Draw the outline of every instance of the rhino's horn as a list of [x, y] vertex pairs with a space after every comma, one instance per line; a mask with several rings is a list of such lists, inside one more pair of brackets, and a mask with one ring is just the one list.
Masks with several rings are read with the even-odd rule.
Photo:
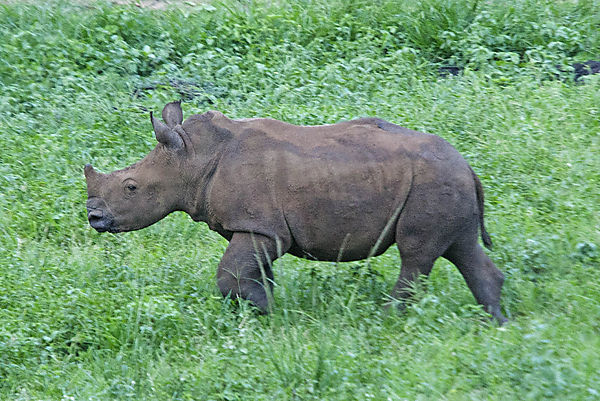
[[89, 179], [90, 178], [98, 174], [94, 169], [92, 165], [88, 163], [88, 164], [85, 165], [84, 170], [85, 177]]
[[171, 102], [166, 105], [165, 106], [162, 111], [162, 117], [165, 122], [170, 128], [174, 128], [177, 125], [181, 124], [183, 120], [183, 115], [181, 107], [181, 101], [174, 101], [176, 102]]
[[171, 128], [159, 120], [154, 117], [152, 112], [150, 112], [151, 121], [152, 123], [156, 138], [159, 142], [165, 144], [169, 148], [175, 150], [179, 149], [183, 147], [183, 141], [181, 137]]
[[85, 179], [87, 184], [88, 190], [88, 194], [97, 192], [101, 185], [100, 180], [103, 174], [98, 172], [93, 168], [91, 164], [86, 164], [84, 168]]

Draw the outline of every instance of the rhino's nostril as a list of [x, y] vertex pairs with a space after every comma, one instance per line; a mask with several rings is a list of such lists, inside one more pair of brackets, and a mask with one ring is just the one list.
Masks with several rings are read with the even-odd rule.
[[97, 220], [102, 218], [103, 217], [103, 213], [102, 211], [97, 209], [94, 209], [88, 212], [88, 218], [90, 221], [93, 220]]
[[112, 216], [107, 212], [100, 209], [88, 209], [88, 220], [90, 225], [99, 232], [103, 232], [111, 230], [112, 222], [113, 224]]

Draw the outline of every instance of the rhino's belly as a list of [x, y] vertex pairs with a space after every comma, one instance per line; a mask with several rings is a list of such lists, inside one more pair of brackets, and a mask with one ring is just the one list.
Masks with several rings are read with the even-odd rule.
[[374, 256], [380, 255], [392, 245], [394, 241], [386, 238], [378, 245], [377, 250], [373, 251], [375, 244], [368, 243], [357, 245], [344, 247], [340, 246], [339, 248], [331, 247], [325, 248], [326, 244], [315, 244], [307, 249], [294, 242], [288, 251], [292, 255], [303, 258], [312, 260], [344, 262], [362, 260]]
[[292, 237], [292, 246], [288, 252], [296, 256], [312, 259], [331, 261], [345, 261], [358, 260], [381, 254], [394, 242], [395, 234], [395, 223], [389, 219], [398, 219], [394, 214], [394, 203], [392, 199], [383, 199], [376, 196], [368, 199], [362, 199], [333, 200], [314, 197], [302, 206], [290, 204], [285, 211], [285, 218]]

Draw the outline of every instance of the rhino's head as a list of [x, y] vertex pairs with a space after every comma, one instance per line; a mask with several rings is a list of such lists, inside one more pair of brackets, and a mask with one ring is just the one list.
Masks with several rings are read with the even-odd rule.
[[186, 144], [187, 137], [181, 126], [183, 117], [179, 102], [174, 102], [166, 105], [161, 114], [166, 124], [157, 119], [151, 114], [151, 119], [158, 144], [144, 159], [127, 168], [107, 174], [98, 173], [89, 163], [84, 169], [87, 185], [88, 198], [86, 206], [90, 225], [99, 232], [109, 231], [113, 233], [141, 229], [158, 221], [171, 212], [184, 209], [185, 174], [185, 165], [192, 151]]

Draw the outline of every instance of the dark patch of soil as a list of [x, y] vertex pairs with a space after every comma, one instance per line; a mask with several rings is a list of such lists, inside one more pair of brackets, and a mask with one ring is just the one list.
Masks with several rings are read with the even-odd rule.
[[214, 103], [212, 99], [217, 97], [221, 97], [226, 93], [226, 89], [218, 86], [210, 82], [205, 82], [186, 79], [171, 78], [163, 81], [152, 81], [144, 83], [136, 87], [131, 96], [135, 99], [146, 96], [147, 92], [154, 90], [161, 87], [171, 87], [178, 93], [183, 101], [189, 102], [194, 100], [200, 105], [210, 105]]
[[450, 66], [441, 66], [439, 67], [438, 68], [438, 75], [442, 77], [457, 76], [461, 73], [463, 69], [462, 67]]
[[[574, 63], [568, 70], [559, 65], [555, 66], [557, 70], [563, 73], [567, 73], [567, 71], [572, 70], [574, 81], [580, 83], [583, 76], [598, 74], [600, 73], [600, 61], [590, 60], [581, 63]], [[440, 66], [438, 69], [438, 76], [445, 78], [453, 76], [458, 76], [463, 71], [464, 67], [450, 66]], [[555, 78], [559, 79], [561, 78], [558, 73]]]
[[589, 60], [582, 63], [577, 63], [573, 64], [574, 74], [574, 78], [575, 82], [579, 82], [583, 76], [596, 74], [600, 73], [600, 61]]

